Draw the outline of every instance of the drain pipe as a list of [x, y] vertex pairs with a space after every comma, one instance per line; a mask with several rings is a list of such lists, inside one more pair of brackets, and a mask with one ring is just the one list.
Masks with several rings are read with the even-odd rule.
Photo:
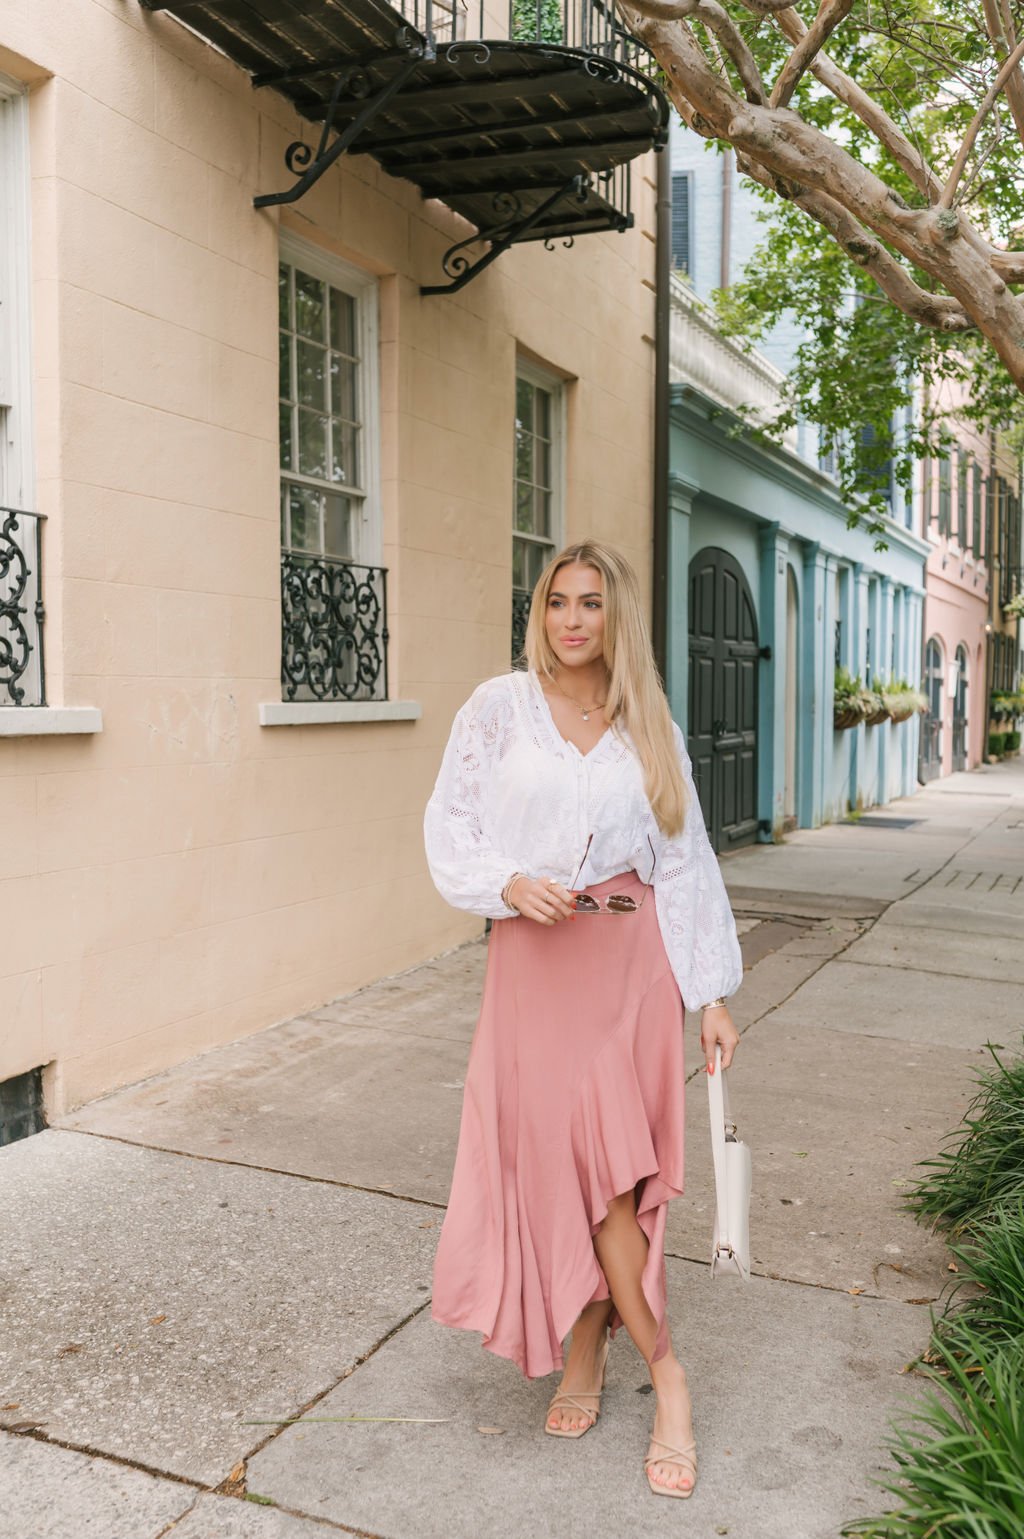
[[671, 242], [671, 211], [672, 199], [670, 154], [667, 146], [656, 151], [655, 366], [653, 469], [653, 559], [652, 638], [656, 664], [662, 679], [667, 685], [669, 578], [669, 367]]

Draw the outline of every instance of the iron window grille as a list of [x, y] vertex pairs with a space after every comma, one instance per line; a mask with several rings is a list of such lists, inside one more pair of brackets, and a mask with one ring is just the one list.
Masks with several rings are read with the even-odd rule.
[[969, 457], [962, 451], [958, 451], [957, 456], [957, 539], [962, 551], [966, 552], [969, 547], [968, 524], [968, 477]]
[[951, 531], [951, 466], [948, 458], [943, 458], [939, 460], [938, 473], [938, 526], [940, 536], [948, 537]]
[[281, 678], [284, 698], [289, 701], [362, 701], [387, 699], [387, 643], [386, 569], [285, 550], [281, 559], [282, 617], [282, 655]]
[[0, 506], [0, 706], [38, 707], [46, 705], [43, 636], [44, 610], [41, 585], [42, 557], [41, 527], [44, 515]]

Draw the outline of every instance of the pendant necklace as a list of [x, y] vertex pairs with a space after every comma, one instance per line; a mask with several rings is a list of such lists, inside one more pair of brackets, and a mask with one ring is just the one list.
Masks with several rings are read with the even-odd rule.
[[580, 712], [584, 722], [588, 722], [590, 717], [591, 712], [604, 706], [606, 700], [600, 700], [586, 707], [584, 707], [576, 700], [559, 686], [556, 680], [552, 680], [556, 688], [567, 699], [573, 703]]

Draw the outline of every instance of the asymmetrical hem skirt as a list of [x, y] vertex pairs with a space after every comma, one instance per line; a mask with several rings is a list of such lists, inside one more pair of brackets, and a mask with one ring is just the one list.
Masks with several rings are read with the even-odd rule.
[[[655, 1359], [667, 1350], [664, 1239], [667, 1203], [683, 1191], [684, 1123], [683, 1006], [662, 940], [652, 894], [637, 914], [580, 916], [549, 928], [517, 917], [492, 925], [480, 1016], [470, 1051], [452, 1189], [435, 1259], [432, 1316], [439, 1323], [483, 1332], [485, 1348], [516, 1363], [526, 1377], [541, 1377], [563, 1366], [562, 1342], [585, 1305], [611, 1296], [592, 1242], [614, 1196], [634, 1191], [639, 1221], [649, 1245], [641, 1286], [659, 1328]], [[595, 898], [627, 892], [639, 903], [645, 887], [631, 872], [587, 889]], [[613, 1334], [622, 1321], [612, 1313]]]

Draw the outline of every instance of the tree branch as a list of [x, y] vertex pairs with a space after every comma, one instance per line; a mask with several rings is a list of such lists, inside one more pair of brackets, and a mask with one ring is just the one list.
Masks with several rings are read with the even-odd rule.
[[1001, 91], [1024, 57], [1024, 42], [1020, 42], [1013, 50], [1003, 64], [982, 102], [965, 136], [948, 179], [938, 200], [939, 209], [951, 209], [957, 187], [978, 134]]
[[[948, 295], [931, 294], [920, 286], [881, 243], [840, 204], [825, 194], [803, 188], [791, 189], [790, 200], [818, 222], [856, 264], [868, 272], [888, 299], [913, 320], [930, 329], [949, 334], [977, 330], [975, 324], [960, 304]], [[746, 157], [737, 157], [737, 166], [744, 174], [773, 191], [779, 191], [770, 175]]]
[[[887, 149], [915, 187], [931, 202], [936, 202], [943, 186], [922, 155], [882, 106], [842, 71], [825, 55], [819, 55], [810, 66], [811, 71], [822, 84], [854, 113]], [[796, 43], [807, 34], [808, 29], [796, 11], [791, 8], [776, 18], [779, 28], [790, 41]]]
[[663, 21], [700, 21], [717, 37], [736, 68], [748, 101], [761, 105], [766, 104], [768, 97], [754, 57], [732, 19], [717, 0], [629, 0], [630, 7], [640, 15]]
[[[1011, 13], [1005, 0], [983, 0], [986, 29], [993, 44], [997, 57], [1003, 57], [1015, 47], [1017, 41]], [[1006, 82], [1006, 96], [1020, 140], [1024, 145], [1024, 84], [1018, 71], [1014, 71]]]
[[816, 18], [791, 53], [777, 79], [770, 98], [770, 106], [783, 107], [787, 106], [801, 78], [811, 66], [827, 40], [849, 13], [855, 0], [821, 0], [821, 4]]

